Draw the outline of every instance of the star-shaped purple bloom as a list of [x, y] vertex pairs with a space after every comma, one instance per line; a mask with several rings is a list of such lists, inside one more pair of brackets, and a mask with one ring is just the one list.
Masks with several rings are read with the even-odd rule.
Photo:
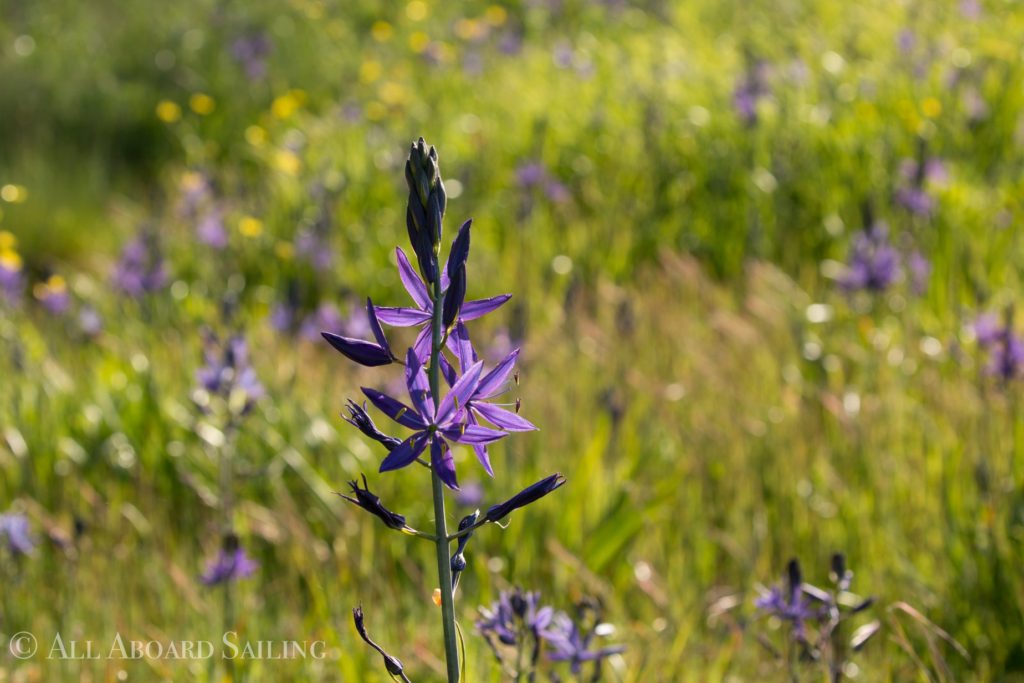
[[[376, 306], [375, 310], [380, 321], [394, 327], [422, 326], [413, 347], [420, 358], [424, 359], [429, 355], [431, 342], [431, 322], [433, 314], [433, 301], [427, 287], [416, 272], [403, 250], [399, 246], [396, 250], [399, 275], [406, 290], [416, 305], [415, 307], [388, 307]], [[477, 319], [497, 309], [512, 297], [509, 293], [484, 299], [465, 302], [461, 307], [458, 319], [463, 321]], [[447, 267], [441, 270], [441, 287], [443, 292], [447, 291], [450, 281]]]
[[465, 405], [478, 388], [483, 363], [478, 362], [468, 369], [454, 384], [438, 405], [431, 394], [426, 373], [415, 349], [408, 349], [405, 367], [406, 383], [413, 408], [374, 389], [363, 387], [362, 391], [375, 406], [399, 424], [414, 430], [413, 434], [392, 450], [379, 466], [381, 472], [399, 469], [413, 463], [429, 445], [431, 450], [431, 466], [445, 484], [453, 489], [458, 489], [453, 457], [448, 442], [473, 446], [491, 443], [507, 436], [505, 432], [480, 426], [466, 421]]
[[[535, 425], [513, 412], [486, 401], [504, 393], [506, 383], [514, 368], [520, 349], [515, 348], [489, 372], [482, 376], [471, 396], [465, 401], [464, 406], [467, 412], [467, 421], [471, 424], [479, 424], [480, 418], [508, 432], [520, 432], [538, 430]], [[480, 362], [471, 344], [466, 327], [460, 321], [449, 336], [448, 345], [453, 351], [459, 363], [460, 370], [464, 373], [475, 364]], [[473, 445], [476, 455], [487, 472], [493, 477], [493, 472], [485, 444]], [[441, 364], [441, 368], [447, 382], [452, 386], [457, 380], [457, 375], [449, 363], [444, 359]]]

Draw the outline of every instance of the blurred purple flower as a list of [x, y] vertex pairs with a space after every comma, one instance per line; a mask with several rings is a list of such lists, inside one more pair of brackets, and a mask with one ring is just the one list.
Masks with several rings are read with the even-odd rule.
[[113, 275], [114, 286], [129, 297], [137, 298], [145, 294], [159, 290], [166, 286], [168, 279], [168, 274], [165, 262], [159, 252], [154, 235], [148, 234], [141, 234], [126, 245], [123, 249]]
[[813, 607], [811, 601], [804, 593], [801, 569], [797, 560], [793, 559], [788, 563], [785, 584], [776, 586], [765, 592], [755, 602], [755, 606], [764, 613], [792, 624], [794, 638], [799, 640], [803, 639], [805, 622], [817, 617], [817, 611]]
[[733, 92], [733, 105], [741, 121], [748, 126], [756, 124], [758, 119], [757, 110], [758, 101], [769, 94], [768, 82], [769, 68], [768, 64], [762, 60], [754, 60], [739, 80]]
[[1004, 381], [1008, 381], [1019, 377], [1024, 366], [1024, 341], [1013, 332], [1012, 327], [1008, 324], [999, 331], [997, 336], [990, 348], [990, 362], [988, 368], [988, 372]]
[[534, 160], [523, 162], [515, 171], [517, 183], [523, 190], [529, 191], [540, 188], [550, 201], [560, 203], [570, 200], [570, 194], [568, 188], [553, 176], [541, 162]]
[[474, 509], [479, 507], [483, 503], [485, 493], [483, 485], [478, 481], [473, 481], [467, 484], [464, 484], [454, 497], [456, 504], [462, 507]]
[[197, 225], [196, 230], [198, 240], [203, 244], [219, 250], [227, 247], [229, 236], [224, 224], [223, 216], [220, 210], [214, 209], [206, 213], [200, 220]]
[[28, 519], [24, 515], [15, 513], [0, 514], [0, 538], [4, 539], [11, 553], [15, 555], [29, 555], [34, 551], [35, 544], [31, 537]]
[[24, 281], [20, 263], [20, 259], [16, 260], [12, 255], [10, 258], [4, 258], [5, 254], [0, 252], [0, 295], [9, 302], [12, 303], [19, 299], [23, 291], [24, 285]]
[[261, 31], [254, 31], [236, 38], [231, 47], [231, 55], [243, 69], [250, 81], [256, 81], [264, 78], [267, 70], [267, 60], [273, 49], [273, 44], [267, 35]]
[[325, 302], [319, 305], [314, 312], [305, 317], [299, 328], [299, 336], [309, 341], [319, 340], [323, 331], [335, 334], [343, 334], [354, 337], [362, 336], [368, 329], [367, 325], [353, 329], [342, 316], [337, 307], [333, 303]]
[[620, 653], [626, 649], [622, 646], [614, 646], [599, 648], [593, 648], [593, 640], [596, 634], [593, 628], [584, 633], [580, 629], [579, 625], [562, 611], [551, 617], [550, 624], [541, 631], [541, 635], [552, 649], [548, 656], [553, 661], [569, 662], [572, 673], [576, 675], [580, 673], [585, 662], [599, 662], [612, 655]]
[[999, 318], [995, 314], [989, 313], [983, 313], [977, 317], [972, 325], [973, 331], [978, 344], [983, 348], [987, 348], [993, 344], [999, 337], [1001, 330]]
[[206, 364], [197, 371], [196, 380], [202, 390], [229, 399], [237, 392], [241, 392], [242, 399], [241, 414], [249, 412], [256, 402], [265, 395], [265, 391], [250, 363], [247, 343], [241, 335], [234, 335], [223, 342], [212, 332], [206, 331], [204, 335], [204, 358]]
[[100, 334], [103, 328], [103, 322], [102, 318], [96, 310], [90, 306], [83, 306], [79, 312], [78, 320], [80, 328], [87, 337], [95, 337]]
[[60, 275], [53, 275], [44, 282], [36, 284], [33, 289], [34, 296], [48, 312], [54, 315], [63, 315], [70, 308], [71, 300], [65, 280]]
[[895, 198], [896, 202], [915, 215], [927, 217], [933, 213], [935, 206], [935, 201], [930, 192], [930, 186], [940, 186], [946, 183], [948, 179], [948, 172], [944, 163], [940, 159], [930, 158], [925, 161], [923, 165], [915, 159], [905, 159], [901, 162], [899, 173], [903, 183], [896, 191]]
[[550, 625], [554, 614], [553, 608], [540, 606], [540, 592], [524, 592], [517, 587], [513, 592], [503, 591], [499, 594], [499, 599], [489, 607], [479, 607], [480, 617], [475, 624], [479, 633], [487, 638], [495, 638], [504, 645], [512, 646], [517, 644], [524, 627], [535, 638], [540, 636], [542, 631]]
[[317, 226], [300, 231], [295, 240], [296, 254], [308, 262], [315, 270], [323, 272], [329, 270], [335, 261], [324, 229]]
[[900, 274], [899, 254], [889, 241], [887, 226], [879, 221], [865, 230], [855, 235], [849, 262], [846, 271], [840, 280], [840, 286], [847, 290], [864, 290], [876, 292], [884, 291], [896, 281]]
[[927, 258], [918, 250], [913, 250], [906, 261], [910, 272], [911, 288], [912, 292], [917, 295], [921, 295], [926, 292], [931, 274], [931, 264]]
[[236, 580], [250, 576], [255, 572], [259, 565], [247, 555], [243, 548], [237, 546], [233, 549], [219, 548], [216, 558], [209, 564], [205, 573], [200, 577], [203, 584], [210, 586]]

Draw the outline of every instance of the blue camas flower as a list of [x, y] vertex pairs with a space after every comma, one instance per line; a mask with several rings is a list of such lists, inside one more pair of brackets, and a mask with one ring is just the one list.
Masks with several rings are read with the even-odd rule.
[[0, 538], [5, 539], [8, 548], [13, 555], [27, 555], [32, 553], [35, 547], [35, 543], [31, 537], [28, 519], [22, 514], [9, 513], [0, 515]]
[[[401, 248], [396, 248], [399, 275], [404, 286], [415, 304], [415, 307], [376, 307], [376, 314], [380, 321], [393, 327], [421, 327], [413, 346], [422, 360], [430, 354], [431, 334], [431, 323], [433, 312], [433, 305], [427, 287], [413, 268], [408, 258]], [[477, 319], [497, 309], [512, 297], [509, 293], [484, 299], [466, 302], [461, 305], [458, 315], [459, 320], [466, 321]], [[447, 266], [442, 272], [441, 283], [442, 291], [447, 295], [451, 284]]]
[[899, 254], [888, 240], [888, 230], [884, 223], [875, 223], [854, 237], [853, 245], [849, 263], [846, 272], [840, 282], [843, 288], [849, 290], [864, 290], [878, 292], [888, 289], [900, 276]]
[[380, 465], [381, 472], [399, 469], [413, 463], [429, 445], [431, 450], [431, 465], [446, 485], [453, 489], [458, 488], [454, 465], [449, 442], [470, 445], [486, 445], [507, 436], [506, 432], [471, 424], [466, 421], [464, 406], [479, 384], [482, 362], [478, 362], [459, 379], [440, 403], [436, 404], [430, 393], [426, 373], [414, 349], [409, 349], [406, 360], [406, 384], [413, 408], [374, 389], [363, 387], [362, 391], [375, 406], [396, 422], [416, 432], [392, 450]]
[[202, 583], [209, 586], [236, 580], [250, 576], [255, 572], [259, 565], [249, 557], [239, 543], [237, 537], [229, 536], [225, 541], [224, 546], [220, 548], [216, 557], [208, 566], [201, 578]]

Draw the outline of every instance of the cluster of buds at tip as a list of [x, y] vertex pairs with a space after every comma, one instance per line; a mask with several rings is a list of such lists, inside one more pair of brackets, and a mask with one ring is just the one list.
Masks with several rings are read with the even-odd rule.
[[411, 146], [405, 169], [405, 175], [409, 190], [406, 221], [409, 238], [418, 261], [421, 273], [428, 284], [433, 284], [438, 276], [436, 257], [442, 234], [442, 222], [446, 207], [446, 193], [440, 174], [436, 149], [432, 145], [428, 148], [422, 136]]

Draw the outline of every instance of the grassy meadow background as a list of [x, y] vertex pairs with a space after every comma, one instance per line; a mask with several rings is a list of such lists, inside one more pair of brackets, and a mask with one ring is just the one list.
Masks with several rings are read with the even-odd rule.
[[[466, 451], [456, 453], [460, 481], [482, 483], [488, 505], [557, 470], [569, 485], [472, 540], [456, 606], [467, 637], [469, 681], [499, 681], [489, 650], [471, 631], [477, 607], [519, 584], [564, 609], [586, 594], [600, 598], [626, 652], [606, 666], [606, 680], [635, 682], [786, 680], [757, 635], [779, 639], [778, 624], [757, 617], [753, 599], [797, 555], [810, 582], [825, 583], [830, 553], [843, 550], [884, 629], [855, 660], [854, 681], [1024, 681], [1024, 429], [1021, 380], [992, 377], [971, 323], [1020, 302], [1024, 205], [1024, 10], [1017, 2], [657, 1], [412, 2], [0, 0], [0, 225], [8, 261], [19, 260], [25, 291], [0, 306], [0, 509], [26, 513], [39, 546], [33, 555], [3, 563], [0, 633], [70, 634], [82, 640], [220, 638], [220, 594], [197, 580], [218, 545], [218, 488], [209, 429], [191, 401], [204, 328], [244, 331], [266, 394], [238, 431], [237, 529], [260, 570], [236, 585], [240, 631], [250, 640], [325, 639], [332, 653], [326, 660], [254, 661], [239, 665], [248, 681], [383, 681], [387, 677], [352, 629], [350, 609], [362, 603], [372, 635], [403, 660], [413, 681], [442, 680], [433, 547], [395, 534], [333, 494], [363, 471], [382, 498], [420, 528], [431, 526], [430, 483], [420, 470], [376, 475], [382, 452], [338, 417], [360, 385], [385, 386], [399, 371], [359, 372], [324, 343], [274, 329], [270, 314], [287, 297], [306, 315], [330, 303], [347, 319], [367, 294], [380, 304], [408, 305], [394, 270], [394, 246], [405, 246], [403, 166], [409, 143], [421, 134], [438, 149], [449, 195], [447, 230], [474, 218], [469, 297], [513, 292], [512, 302], [470, 329], [490, 363], [510, 340], [521, 345], [522, 414], [541, 428], [492, 446], [493, 481]], [[0, 681], [223, 680], [207, 662], [15, 660], [3, 651]], [[923, 279], [909, 268], [884, 292], [847, 292], [837, 282], [867, 208], [886, 223], [903, 262], [920, 253], [931, 265]], [[121, 248], [142, 229], [156, 235], [170, 274], [166, 287], [137, 298], [111, 286]], [[913, 178], [906, 165], [935, 159], [944, 170], [920, 184], [931, 210], [914, 213], [897, 200]], [[217, 250], [196, 239], [201, 222], [213, 215], [223, 227], [228, 245]], [[313, 231], [332, 262], [317, 270], [300, 240]], [[71, 308], [55, 316], [41, 302], [64, 280]], [[452, 523], [467, 511], [449, 500]]]

